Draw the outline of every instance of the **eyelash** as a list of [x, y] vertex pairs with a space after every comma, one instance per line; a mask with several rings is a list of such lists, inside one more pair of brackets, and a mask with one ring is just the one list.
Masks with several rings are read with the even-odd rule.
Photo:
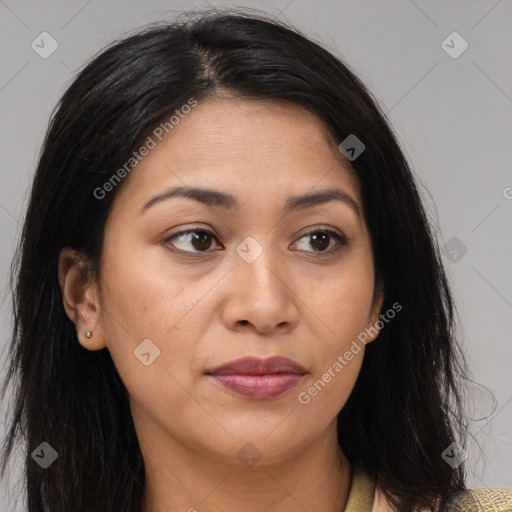
[[[305, 251], [320, 254], [320, 257], [332, 255], [345, 246], [349, 244], [345, 236], [332, 229], [326, 228], [314, 228], [305, 233], [297, 240], [300, 240], [309, 235], [322, 233], [327, 234], [339, 242], [336, 246], [328, 251]], [[190, 233], [198, 233], [202, 232], [207, 233], [213, 237], [218, 242], [217, 236], [209, 229], [201, 227], [194, 227], [177, 233], [176, 233], [164, 240], [165, 244], [167, 244], [176, 237]], [[173, 251], [181, 253], [190, 256], [195, 257], [195, 255], [199, 255], [206, 254], [213, 251], [212, 250], [200, 251], [184, 251], [173, 246], [174, 247]]]

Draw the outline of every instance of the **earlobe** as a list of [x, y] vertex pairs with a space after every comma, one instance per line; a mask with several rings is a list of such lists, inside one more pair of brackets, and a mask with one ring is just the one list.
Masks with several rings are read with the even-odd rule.
[[100, 350], [106, 346], [99, 319], [99, 306], [97, 286], [92, 277], [90, 267], [85, 257], [76, 250], [66, 247], [60, 251], [58, 267], [58, 279], [65, 311], [71, 321], [75, 324], [78, 340], [83, 347], [89, 350]]

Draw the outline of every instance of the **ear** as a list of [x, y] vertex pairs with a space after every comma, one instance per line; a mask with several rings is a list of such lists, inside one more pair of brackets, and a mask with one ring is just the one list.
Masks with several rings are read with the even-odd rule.
[[385, 296], [383, 282], [379, 279], [375, 285], [374, 292], [369, 320], [369, 325], [367, 328], [367, 332], [368, 336], [366, 342], [366, 344], [376, 339], [380, 333], [379, 320]]
[[[66, 246], [60, 251], [58, 265], [58, 279], [65, 311], [76, 327], [78, 340], [84, 348], [94, 351], [104, 348], [106, 344], [99, 317], [100, 311], [98, 287], [93, 277], [89, 262], [81, 253]], [[92, 334], [90, 338], [85, 337], [89, 330]]]

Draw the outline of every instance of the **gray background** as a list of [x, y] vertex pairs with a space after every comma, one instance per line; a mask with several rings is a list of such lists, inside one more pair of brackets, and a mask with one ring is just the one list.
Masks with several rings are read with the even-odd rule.
[[[263, 10], [295, 25], [308, 35], [327, 44], [335, 54], [345, 59], [370, 88], [388, 116], [416, 173], [441, 246], [447, 244], [453, 254], [443, 253], [461, 317], [461, 335], [475, 382], [468, 405], [473, 419], [469, 444], [470, 487], [512, 487], [512, 273], [510, 264], [512, 252], [512, 66], [512, 0], [493, 1], [324, 0], [315, 3], [304, 0], [267, 1], [247, 3], [210, 2], [212, 6], [246, 6]], [[1, 116], [0, 269], [4, 294], [0, 350], [5, 348], [11, 330], [10, 301], [5, 282], [27, 202], [27, 194], [51, 110], [80, 67], [106, 44], [147, 22], [170, 19], [178, 12], [197, 6], [207, 7], [206, 2], [146, 1], [26, 1], [0, 0], [0, 106]], [[58, 42], [58, 49], [46, 59], [41, 58], [30, 45], [45, 30]], [[455, 30], [470, 46], [457, 58], [450, 57], [441, 44]], [[14, 471], [9, 483], [1, 482], [0, 495], [10, 486], [13, 497], [20, 489], [12, 487], [17, 477]], [[460, 40], [446, 43], [460, 50]], [[4, 424], [4, 412], [0, 412], [0, 430]]]

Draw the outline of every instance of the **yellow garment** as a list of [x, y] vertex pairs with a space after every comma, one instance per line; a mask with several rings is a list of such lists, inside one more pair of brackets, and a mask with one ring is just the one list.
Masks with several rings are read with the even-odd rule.
[[345, 508], [345, 512], [371, 512], [374, 499], [376, 484], [374, 480], [367, 474], [359, 470], [355, 470], [352, 481], [348, 498], [347, 504]]
[[512, 490], [506, 489], [481, 488], [476, 490], [463, 491], [454, 497], [447, 508], [447, 512], [512, 512]]
[[[508, 489], [500, 489], [484, 488], [482, 489], [463, 491], [454, 496], [446, 507], [444, 512], [512, 512], [512, 490]], [[356, 470], [352, 482], [345, 512], [372, 512], [372, 508], [375, 496], [376, 482], [363, 472]]]

